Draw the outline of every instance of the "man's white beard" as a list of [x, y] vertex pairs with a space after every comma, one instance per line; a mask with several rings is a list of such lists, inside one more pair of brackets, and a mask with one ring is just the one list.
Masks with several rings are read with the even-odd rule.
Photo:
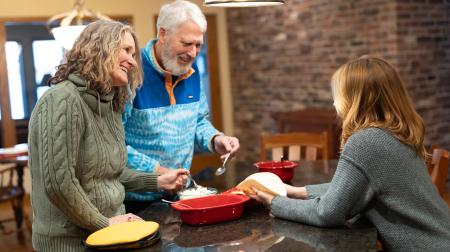
[[172, 58], [170, 54], [169, 48], [165, 46], [162, 51], [162, 57], [161, 55], [163, 65], [165, 69], [166, 70], [170, 72], [171, 72], [171, 74], [176, 76], [180, 76], [188, 72], [192, 65], [193, 61], [187, 65], [185, 66], [180, 65], [177, 61], [177, 57], [175, 54]]

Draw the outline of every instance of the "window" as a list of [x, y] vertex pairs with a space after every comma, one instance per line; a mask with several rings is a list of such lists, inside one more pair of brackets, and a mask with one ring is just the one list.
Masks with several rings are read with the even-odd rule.
[[5, 45], [6, 59], [7, 63], [8, 79], [10, 100], [15, 102], [11, 106], [11, 115], [13, 119], [23, 119], [24, 115], [23, 90], [24, 82], [23, 78], [24, 74], [23, 72], [22, 55], [22, 45], [15, 41], [7, 41]]
[[36, 102], [49, 87], [47, 84], [48, 79], [56, 72], [56, 68], [62, 60], [64, 51], [51, 36], [44, 23], [8, 23], [5, 25], [6, 31], [6, 42], [5, 46], [11, 107], [11, 115], [13, 120], [29, 119]]
[[37, 98], [39, 99], [42, 95], [49, 87], [47, 83], [50, 77], [56, 73], [56, 67], [60, 64], [63, 59], [63, 51], [58, 43], [54, 40], [38, 40], [33, 42], [33, 52], [35, 75], [35, 81], [37, 89]]

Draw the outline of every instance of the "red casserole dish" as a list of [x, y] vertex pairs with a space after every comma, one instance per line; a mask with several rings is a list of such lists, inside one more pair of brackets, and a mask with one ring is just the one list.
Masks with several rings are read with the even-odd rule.
[[243, 195], [225, 194], [217, 194], [219, 195], [214, 195], [197, 198], [182, 200], [172, 204], [172, 207], [180, 212], [181, 219], [184, 223], [192, 225], [206, 225], [240, 218], [243, 212], [245, 202], [249, 200], [249, 197]]
[[290, 161], [261, 161], [263, 162], [258, 162], [254, 164], [259, 170], [259, 172], [270, 172], [276, 174], [283, 182], [287, 182], [291, 181], [294, 175], [294, 168], [298, 166], [298, 164], [294, 162]]

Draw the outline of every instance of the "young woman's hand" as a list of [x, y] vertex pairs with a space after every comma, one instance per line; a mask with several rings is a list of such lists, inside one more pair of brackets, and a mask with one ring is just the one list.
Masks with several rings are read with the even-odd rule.
[[161, 175], [159, 175], [157, 180], [158, 184], [158, 189], [160, 190], [164, 190], [170, 194], [174, 194], [184, 188], [186, 183], [188, 171], [184, 169], [179, 169], [175, 170], [171, 170], [167, 171]]
[[250, 194], [249, 196], [253, 199], [261, 203], [266, 206], [270, 206], [272, 199], [273, 201], [274, 196], [271, 195], [265, 192], [261, 191], [254, 187], [252, 187], [254, 194]]
[[129, 214], [120, 215], [113, 217], [109, 218], [109, 224], [110, 226], [116, 224], [122, 223], [125, 222], [133, 221], [137, 221], [144, 220], [138, 216], [134, 215], [135, 214], [127, 213]]

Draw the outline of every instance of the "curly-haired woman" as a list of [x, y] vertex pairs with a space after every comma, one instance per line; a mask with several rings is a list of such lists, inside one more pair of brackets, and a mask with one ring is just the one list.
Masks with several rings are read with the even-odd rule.
[[176, 191], [182, 188], [186, 180], [186, 171], [178, 170], [159, 176], [152, 174], [135, 172], [126, 167], [127, 155], [121, 116], [125, 103], [130, 97], [129, 89], [133, 92], [142, 79], [141, 60], [136, 36], [131, 27], [114, 21], [97, 21], [87, 26], [75, 43], [73, 49], [67, 52], [65, 62], [59, 66], [56, 74], [50, 81], [54, 86], [46, 92], [36, 105], [31, 117], [29, 127], [29, 162], [32, 178], [32, 191], [31, 195], [33, 214], [33, 248], [38, 251], [82, 251], [81, 242], [89, 233], [113, 224], [133, 220], [140, 220], [138, 216], [126, 214], [123, 202], [126, 191], [157, 191], [161, 189]]
[[343, 225], [345, 221], [359, 214], [369, 220], [376, 227], [385, 251], [450, 251], [450, 211], [432, 183], [425, 166], [426, 152], [423, 144], [425, 128], [422, 119], [416, 111], [396, 70], [386, 61], [376, 57], [364, 56], [340, 67], [333, 76], [331, 84], [334, 98], [334, 105], [343, 122], [341, 141], [342, 153], [334, 176], [331, 183], [301, 187], [286, 186], [289, 197], [273, 197], [263, 192], [257, 191], [253, 197], [269, 206], [273, 215], [279, 217], [317, 226], [328, 227]]

